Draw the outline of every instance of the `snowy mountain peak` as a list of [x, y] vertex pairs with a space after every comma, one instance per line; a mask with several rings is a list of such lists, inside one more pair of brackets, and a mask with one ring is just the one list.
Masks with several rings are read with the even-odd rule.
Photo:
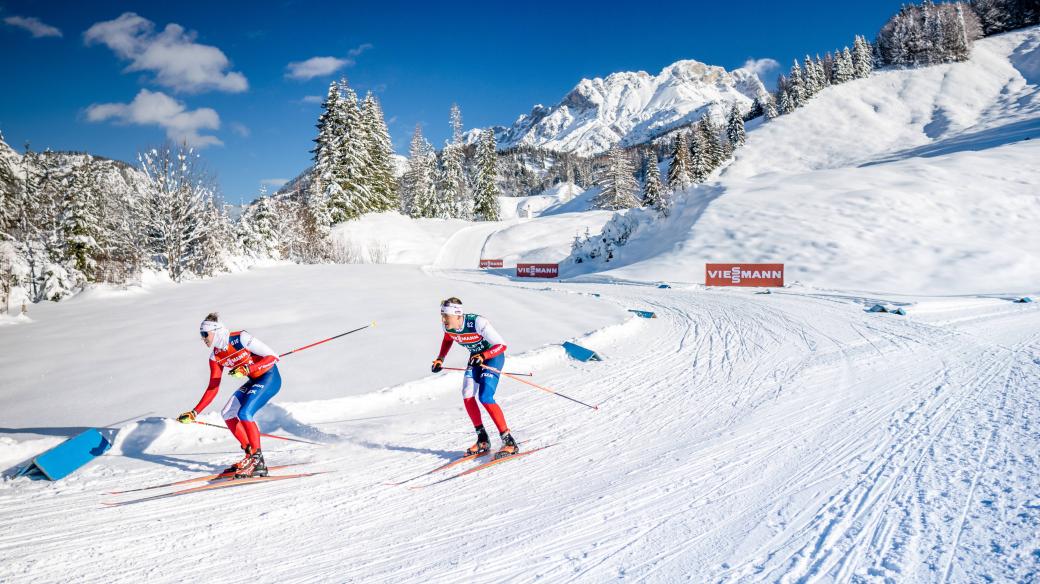
[[[602, 152], [619, 143], [625, 146], [642, 143], [678, 127], [694, 122], [708, 112], [719, 117], [734, 103], [746, 110], [755, 97], [765, 92], [765, 88], [753, 72], [743, 69], [731, 71], [694, 60], [681, 60], [666, 66], [656, 77], [644, 71], [613, 73], [604, 78], [582, 79], [558, 104], [551, 106], [536, 105], [529, 114], [521, 115], [511, 127], [494, 127], [498, 144], [501, 149], [527, 145], [588, 155]], [[479, 132], [472, 131], [466, 136], [471, 142]]]

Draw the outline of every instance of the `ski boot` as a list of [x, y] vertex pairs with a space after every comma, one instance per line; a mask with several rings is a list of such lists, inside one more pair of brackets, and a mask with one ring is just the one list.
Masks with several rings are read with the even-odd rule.
[[234, 477], [247, 461], [251, 458], [252, 454], [250, 447], [247, 445], [242, 448], [245, 454], [242, 459], [221, 471], [220, 475], [226, 475]]
[[239, 468], [234, 477], [236, 479], [268, 476], [268, 470], [261, 450], [257, 450], [244, 460], [245, 464]]
[[490, 441], [487, 433], [483, 426], [481, 426], [476, 428], [477, 435], [477, 439], [476, 443], [468, 448], [465, 454], [468, 456], [486, 454], [490, 449]]
[[519, 453], [519, 449], [515, 441], [508, 430], [505, 432], [501, 433], [501, 438], [503, 445], [501, 449], [495, 454], [494, 459], [499, 459]]

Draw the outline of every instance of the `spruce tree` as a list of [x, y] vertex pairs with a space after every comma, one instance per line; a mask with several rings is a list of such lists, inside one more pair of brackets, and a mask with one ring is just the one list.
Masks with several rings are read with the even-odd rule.
[[790, 74], [788, 91], [792, 109], [797, 108], [802, 106], [809, 97], [806, 90], [806, 84], [803, 72], [797, 60], [795, 60], [791, 69]]
[[835, 66], [834, 83], [839, 84], [850, 81], [855, 78], [855, 72], [851, 53], [847, 45], [840, 54], [836, 58]]
[[661, 184], [658, 157], [651, 148], [647, 153], [646, 168], [644, 178], [642, 197], [642, 202], [643, 206], [650, 207], [663, 214], [667, 212], [668, 203], [667, 196]]
[[408, 169], [405, 174], [404, 179], [405, 187], [410, 204], [409, 215], [414, 218], [428, 218], [436, 216], [437, 208], [436, 178], [435, 174], [436, 157], [432, 147], [422, 134], [421, 127], [417, 125], [411, 142]]
[[690, 137], [690, 175], [693, 182], [698, 183], [703, 183], [708, 177], [713, 169], [710, 158], [709, 151], [709, 147], [706, 141], [702, 120], [695, 125]]
[[445, 147], [442, 154], [443, 170], [441, 177], [441, 191], [445, 200], [451, 203], [451, 216], [466, 219], [471, 216], [473, 203], [467, 188], [464, 169], [464, 146], [462, 142], [462, 126], [461, 113], [456, 103], [451, 105], [450, 119], [452, 134], [451, 142]]
[[474, 207], [473, 211], [474, 219], [478, 221], [497, 221], [501, 218], [498, 198], [499, 193], [496, 181], [498, 172], [497, 167], [497, 148], [493, 130], [487, 128], [481, 137], [477, 153], [477, 177], [474, 195]]
[[726, 157], [723, 151], [720, 137], [721, 133], [719, 128], [715, 123], [710, 114], [706, 114], [699, 123], [698, 130], [701, 136], [701, 144], [703, 145], [705, 154], [705, 161], [709, 167], [709, 173], [721, 165]]
[[864, 78], [870, 75], [873, 69], [873, 49], [864, 36], [856, 35], [852, 55], [854, 75], [857, 78]]
[[727, 128], [726, 132], [730, 145], [735, 149], [743, 145], [746, 141], [746, 134], [743, 117], [740, 113], [736, 103], [732, 105], [727, 121]]
[[356, 94], [348, 85], [346, 79], [342, 79], [339, 86], [341, 98], [339, 104], [342, 112], [336, 117], [341, 135], [341, 147], [338, 152], [339, 157], [337, 163], [342, 198], [332, 200], [333, 211], [340, 214], [341, 220], [350, 220], [358, 218], [371, 210], [370, 171], [372, 164], [369, 154], [371, 148], [367, 142], [369, 136], [364, 127]]
[[62, 217], [62, 229], [65, 246], [65, 255], [72, 267], [89, 281], [94, 281], [100, 249], [98, 243], [101, 228], [100, 221], [96, 214], [97, 207], [95, 201], [99, 196], [96, 183], [88, 162], [73, 169], [67, 195], [67, 204]]
[[674, 192], [682, 191], [690, 187], [693, 183], [690, 155], [690, 151], [687, 132], [680, 130], [676, 134], [674, 139], [667, 179], [669, 189]]
[[399, 209], [401, 205], [395, 175], [395, 168], [393, 147], [379, 102], [372, 94], [367, 93], [362, 110], [362, 118], [370, 164], [368, 176], [369, 180], [370, 198], [367, 206], [370, 212], [381, 212]]
[[604, 172], [601, 182], [602, 190], [595, 200], [594, 205], [597, 209], [612, 210], [618, 210], [641, 206], [635, 195], [638, 187], [633, 176], [633, 170], [630, 162], [625, 152], [616, 143], [608, 152], [608, 165]]
[[777, 106], [773, 98], [770, 95], [766, 94], [761, 98], [766, 119], [770, 120], [774, 119], [780, 115], [778, 111]]
[[[333, 223], [344, 220], [341, 214], [333, 210], [334, 206], [338, 207], [343, 205], [343, 196], [340, 185], [343, 179], [339, 163], [342, 158], [340, 151], [342, 142], [341, 100], [338, 85], [334, 82], [330, 83], [326, 99], [322, 104], [322, 110], [317, 123], [318, 135], [315, 140], [313, 177], [311, 182], [309, 199], [315, 199], [315, 205], [307, 205], [316, 209], [320, 206], [320, 212], [312, 215], [318, 223], [313, 226], [320, 231], [328, 230]], [[321, 225], [326, 219], [329, 224]], [[336, 198], [335, 205], [331, 199]]]

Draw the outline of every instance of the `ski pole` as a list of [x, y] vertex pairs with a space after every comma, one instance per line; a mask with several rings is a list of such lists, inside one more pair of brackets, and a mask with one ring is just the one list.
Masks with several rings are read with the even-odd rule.
[[518, 377], [513, 374], [503, 372], [487, 365], [482, 365], [481, 367], [490, 371], [498, 373], [546, 392], [564, 398], [595, 410], [598, 410], [598, 406], [591, 405], [553, 390]]
[[376, 323], [374, 321], [373, 323], [324, 339], [289, 351], [285, 353], [278, 355], [279, 358], [289, 355], [293, 353], [302, 351], [324, 343], [359, 331], [370, 327], [374, 327]]
[[[533, 373], [504, 372], [503, 374], [514, 376], [524, 376], [529, 377], [533, 376]], [[469, 368], [444, 367], [442, 367], [443, 370], [458, 371], [465, 371]]]
[[[293, 438], [264, 433], [260, 433], [261, 436], [265, 437], [309, 444], [314, 445], [323, 445], [320, 443]], [[195, 420], [194, 423], [206, 426], [225, 429], [227, 427]]]

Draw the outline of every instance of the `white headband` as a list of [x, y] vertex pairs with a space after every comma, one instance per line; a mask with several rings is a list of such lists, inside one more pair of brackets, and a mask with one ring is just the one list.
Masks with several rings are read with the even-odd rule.
[[207, 320], [202, 322], [200, 325], [200, 332], [206, 332], [212, 334], [214, 339], [213, 346], [216, 347], [223, 348], [227, 346], [229, 342], [229, 331], [224, 324], [218, 321], [211, 321]]
[[458, 304], [448, 304], [446, 305], [442, 305], [440, 310], [442, 315], [443, 314], [461, 316], [465, 314], [462, 305]]

